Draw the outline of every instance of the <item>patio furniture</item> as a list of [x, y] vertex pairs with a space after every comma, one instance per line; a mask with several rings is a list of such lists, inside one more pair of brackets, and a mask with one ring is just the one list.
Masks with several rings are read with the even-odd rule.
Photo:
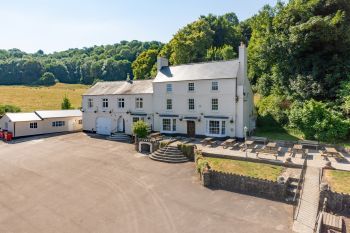
[[217, 145], [217, 141], [214, 141], [212, 139], [209, 143], [211, 147], [213, 147]]
[[339, 157], [340, 154], [339, 153], [335, 148], [329, 147], [325, 147], [325, 151], [323, 153], [329, 156], [335, 157]]
[[257, 142], [261, 142], [265, 145], [268, 141], [268, 139], [264, 137], [258, 137], [252, 136], [254, 137], [250, 137], [249, 140], [252, 141]]
[[245, 146], [246, 144], [247, 148], [248, 149], [250, 149], [254, 148], [254, 141], [252, 141], [248, 140], [248, 142], [247, 140], [243, 146]]
[[239, 149], [241, 144], [241, 143], [238, 142], [232, 145], [232, 149]]
[[214, 139], [212, 138], [206, 138], [201, 141], [201, 142], [203, 146], [205, 146], [212, 143], [210, 142]]
[[317, 151], [320, 145], [319, 142], [315, 141], [307, 140], [301, 140], [297, 142], [304, 147], [304, 146], [309, 147], [314, 147]]
[[236, 139], [229, 139], [225, 140], [222, 144], [221, 142], [221, 147], [222, 145], [225, 150], [227, 148], [233, 146], [234, 142], [235, 144]]

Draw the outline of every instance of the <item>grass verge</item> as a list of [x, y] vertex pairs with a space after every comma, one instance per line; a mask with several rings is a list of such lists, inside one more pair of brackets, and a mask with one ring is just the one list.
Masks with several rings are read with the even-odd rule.
[[350, 172], [345, 171], [333, 170], [325, 170], [325, 172], [324, 174], [327, 181], [331, 187], [332, 190], [339, 193], [345, 193], [350, 194]]
[[241, 175], [247, 176], [274, 181], [276, 181], [283, 171], [284, 168], [281, 166], [250, 162], [226, 159], [214, 158], [205, 158], [205, 159], [213, 170], [223, 172]]

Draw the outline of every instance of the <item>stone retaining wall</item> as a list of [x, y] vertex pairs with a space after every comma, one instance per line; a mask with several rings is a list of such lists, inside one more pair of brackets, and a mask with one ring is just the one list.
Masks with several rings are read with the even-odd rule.
[[320, 192], [320, 204], [322, 205], [325, 198], [327, 198], [327, 202], [326, 206], [327, 210], [336, 213], [350, 214], [350, 194], [339, 193], [335, 192], [329, 189], [325, 189]]
[[209, 188], [218, 189], [242, 193], [266, 198], [281, 201], [285, 201], [288, 181], [280, 184], [277, 182], [266, 180], [250, 177], [240, 175], [232, 174], [210, 170], [203, 173], [202, 176], [202, 181], [203, 185]]

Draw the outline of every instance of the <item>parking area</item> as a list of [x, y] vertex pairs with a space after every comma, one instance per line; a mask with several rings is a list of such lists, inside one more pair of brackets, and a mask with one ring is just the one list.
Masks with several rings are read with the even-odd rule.
[[107, 233], [124, 232], [156, 233], [231, 232], [242, 233], [251, 232], [291, 232], [292, 218], [292, 206], [259, 198], [218, 190], [210, 190], [201, 186], [195, 173], [193, 163], [177, 164], [168, 164], [153, 161], [137, 153], [132, 145], [92, 137], [83, 133], [75, 133], [44, 138], [40, 137], [18, 140], [11, 144], [0, 143], [0, 232], [11, 233], [66, 232], [73, 233]]

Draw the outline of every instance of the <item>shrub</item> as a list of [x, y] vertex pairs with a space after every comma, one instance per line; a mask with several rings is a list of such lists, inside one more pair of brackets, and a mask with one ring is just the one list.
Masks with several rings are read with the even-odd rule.
[[288, 116], [287, 114], [290, 104], [288, 100], [281, 96], [274, 95], [270, 95], [266, 97], [263, 97], [257, 104], [258, 112], [260, 116], [265, 117], [270, 117], [280, 124], [285, 125], [288, 121]]
[[9, 112], [13, 113], [17, 112], [21, 112], [21, 109], [19, 107], [12, 105], [0, 105], [0, 117], [4, 115], [4, 114]]
[[345, 139], [349, 132], [350, 125], [349, 121], [344, 119], [340, 113], [330, 110], [332, 109], [327, 108], [326, 104], [313, 100], [305, 101], [303, 105], [299, 103], [295, 103], [292, 108], [290, 114], [290, 126], [298, 129], [303, 132], [307, 139], [316, 139], [322, 141], [332, 141], [334, 142], [338, 139]]
[[162, 148], [168, 146], [170, 142], [168, 141], [162, 141], [159, 143], [159, 147]]
[[61, 109], [63, 110], [72, 109], [71, 103], [69, 99], [65, 96], [63, 99], [62, 103], [61, 104]]
[[38, 82], [40, 85], [44, 85], [48, 86], [53, 85], [56, 83], [54, 74], [50, 72], [45, 72], [39, 80]]
[[148, 127], [147, 123], [146, 123], [143, 121], [138, 121], [134, 123], [132, 127], [133, 133], [139, 138], [145, 138], [148, 134]]

